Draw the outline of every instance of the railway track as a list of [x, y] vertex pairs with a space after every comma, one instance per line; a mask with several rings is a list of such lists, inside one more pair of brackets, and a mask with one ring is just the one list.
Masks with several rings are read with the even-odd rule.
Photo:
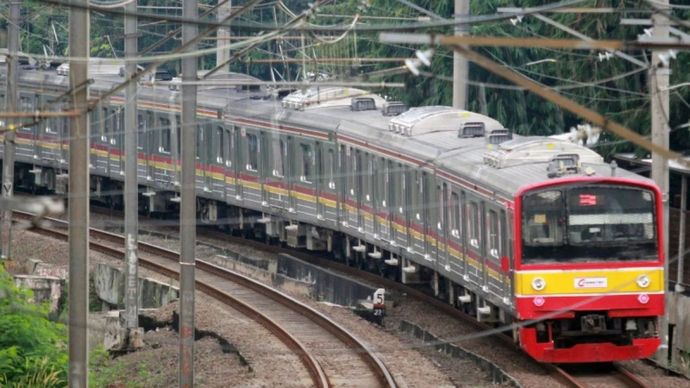
[[598, 387], [615, 387], [638, 388], [650, 388], [650, 385], [631, 372], [616, 363], [608, 363], [606, 364], [589, 364], [573, 366], [550, 366], [552, 374], [557, 377], [566, 386], [575, 388]]
[[[284, 253], [319, 266], [340, 272], [357, 279], [361, 279], [388, 289], [393, 289], [423, 301], [454, 318], [474, 326], [480, 331], [493, 333], [496, 338], [504, 342], [506, 346], [515, 346], [510, 333], [501, 333], [491, 326], [477, 321], [460, 310], [420, 290], [383, 277], [379, 275], [358, 269], [323, 257], [311, 252], [267, 244], [263, 242], [227, 234], [212, 227], [199, 227], [201, 233], [197, 237], [197, 244], [220, 251], [228, 249], [218, 245], [217, 240], [246, 246], [259, 250], [276, 254]], [[553, 379], [568, 387], [596, 387], [600, 386], [613, 387], [649, 387], [649, 385], [629, 371], [618, 364], [604, 364], [605, 370], [580, 370], [548, 364], [540, 364]], [[177, 239], [176, 232], [168, 233], [159, 231], [149, 230], [145, 227], [140, 230], [151, 235], [159, 235], [166, 238]], [[111, 210], [100, 211], [97, 207], [96, 211], [110, 214], [112, 216], [119, 216]], [[594, 364], [594, 369], [601, 368], [600, 364]]]
[[[397, 387], [392, 375], [378, 357], [363, 343], [341, 326], [324, 315], [289, 296], [238, 273], [197, 259], [196, 288], [219, 300], [258, 322], [278, 338], [299, 357], [312, 380], [311, 385], [320, 387], [341, 386], [368, 386]], [[139, 242], [140, 266], [176, 279], [179, 275], [178, 268], [179, 253], [150, 244]], [[90, 249], [120, 259], [124, 258], [124, 236], [91, 228], [90, 233]], [[67, 221], [55, 219], [45, 219], [44, 225], [34, 227], [32, 231], [67, 241]], [[15, 218], [24, 220], [31, 219], [34, 215], [14, 211]]]

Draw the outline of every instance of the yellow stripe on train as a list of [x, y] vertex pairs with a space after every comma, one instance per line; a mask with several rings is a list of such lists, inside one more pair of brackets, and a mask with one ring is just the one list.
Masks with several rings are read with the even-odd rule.
[[[520, 295], [578, 294], [622, 293], [637, 292], [656, 292], [664, 290], [663, 268], [657, 267], [649, 268], [628, 268], [597, 270], [516, 271], [515, 276], [515, 285], [516, 293]], [[541, 278], [545, 284], [542, 290], [538, 290], [541, 282], [537, 281], [535, 286], [532, 282], [537, 278]]]

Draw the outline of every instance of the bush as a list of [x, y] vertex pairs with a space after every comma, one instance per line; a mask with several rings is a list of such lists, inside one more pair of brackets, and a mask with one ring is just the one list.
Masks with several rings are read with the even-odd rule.
[[61, 324], [48, 319], [48, 305], [36, 305], [29, 302], [32, 295], [31, 291], [16, 287], [12, 278], [0, 264], [0, 334], [0, 386], [45, 386], [50, 387], [66, 385], [68, 361], [67, 348], [67, 338], [65, 326]]

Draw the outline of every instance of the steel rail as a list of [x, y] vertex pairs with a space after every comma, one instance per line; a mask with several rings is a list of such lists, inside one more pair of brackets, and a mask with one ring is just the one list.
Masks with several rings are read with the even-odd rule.
[[[301, 361], [307, 370], [315, 387], [332, 387], [322, 367], [302, 343], [273, 320], [258, 310], [227, 293], [202, 281], [197, 280], [195, 284], [197, 289], [233, 308], [260, 324], [291, 350]], [[160, 274], [179, 280], [179, 272], [145, 258], [140, 257], [139, 262], [142, 266]], [[124, 260], [126, 254], [123, 250], [92, 241], [90, 241], [90, 249], [118, 259]], [[43, 226], [38, 226], [30, 230], [34, 232], [53, 238], [67, 241], [68, 237], [67, 233]], [[123, 239], [117, 239], [115, 235], [99, 231], [95, 233], [101, 238], [112, 243], [122, 243]], [[29, 219], [33, 217], [30, 213], [14, 212], [14, 218]], [[50, 221], [64, 227], [68, 224], [64, 221], [51, 219]]]
[[600, 380], [609, 378], [613, 378], [627, 387], [634, 388], [650, 388], [650, 385], [632, 372], [623, 367], [618, 363], [610, 363], [610, 369], [611, 373], [607, 375], [601, 375], [601, 372], [590, 373], [586, 371], [582, 372], [572, 373], [568, 371], [568, 365], [561, 366], [549, 364], [547, 369], [562, 383], [567, 386], [577, 388], [584, 388], [593, 385], [583, 380], [594, 378]]
[[[356, 336], [340, 325], [323, 314], [285, 294], [239, 273], [217, 266], [202, 260], [196, 259], [196, 268], [235, 283], [267, 297], [314, 322], [332, 335], [337, 338], [349, 348], [354, 349], [365, 364], [370, 368], [381, 386], [392, 387], [397, 387], [394, 377], [383, 363], [368, 346], [359, 340]], [[266, 320], [258, 323], [274, 324], [281, 332], [289, 334], [276, 323], [252, 307], [220, 290], [197, 280], [196, 285], [197, 289], [210, 294], [223, 296], [222, 302], [228, 304], [237, 302], [237, 309], [244, 313], [247, 309], [247, 316], [254, 318], [254, 314], [263, 316]], [[297, 352], [301, 359], [303, 355], [310, 360], [303, 359], [316, 386], [331, 386], [325, 373], [317, 362], [302, 345]], [[139, 242], [139, 251], [144, 252], [176, 262], [180, 256], [177, 252], [151, 244]], [[107, 241], [114, 244], [124, 246], [124, 236], [96, 229], [91, 227], [90, 232], [91, 237]], [[165, 272], [165, 276], [177, 277], [180, 273], [142, 257], [138, 259], [141, 265], [160, 273]], [[108, 255], [124, 258], [125, 251], [91, 241], [91, 248]], [[64, 234], [44, 226], [37, 226], [33, 230], [53, 237], [66, 238]], [[66, 227], [67, 221], [51, 218], [42, 219], [61, 227]], [[28, 219], [34, 217], [30, 213], [16, 212], [17, 217]], [[281, 335], [277, 334], [267, 327], [274, 334], [282, 339]], [[301, 344], [298, 340], [293, 338], [294, 343]]]

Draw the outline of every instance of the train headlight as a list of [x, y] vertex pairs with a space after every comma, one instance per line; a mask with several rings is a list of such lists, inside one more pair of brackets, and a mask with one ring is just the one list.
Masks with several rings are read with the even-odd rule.
[[639, 275], [636, 280], [637, 285], [642, 288], [647, 288], [650, 284], [651, 283], [650, 279], [647, 275], [643, 274], [641, 275]]
[[531, 283], [532, 288], [537, 291], [540, 291], [544, 289], [546, 285], [546, 283], [544, 279], [540, 277], [537, 277], [533, 279]]

